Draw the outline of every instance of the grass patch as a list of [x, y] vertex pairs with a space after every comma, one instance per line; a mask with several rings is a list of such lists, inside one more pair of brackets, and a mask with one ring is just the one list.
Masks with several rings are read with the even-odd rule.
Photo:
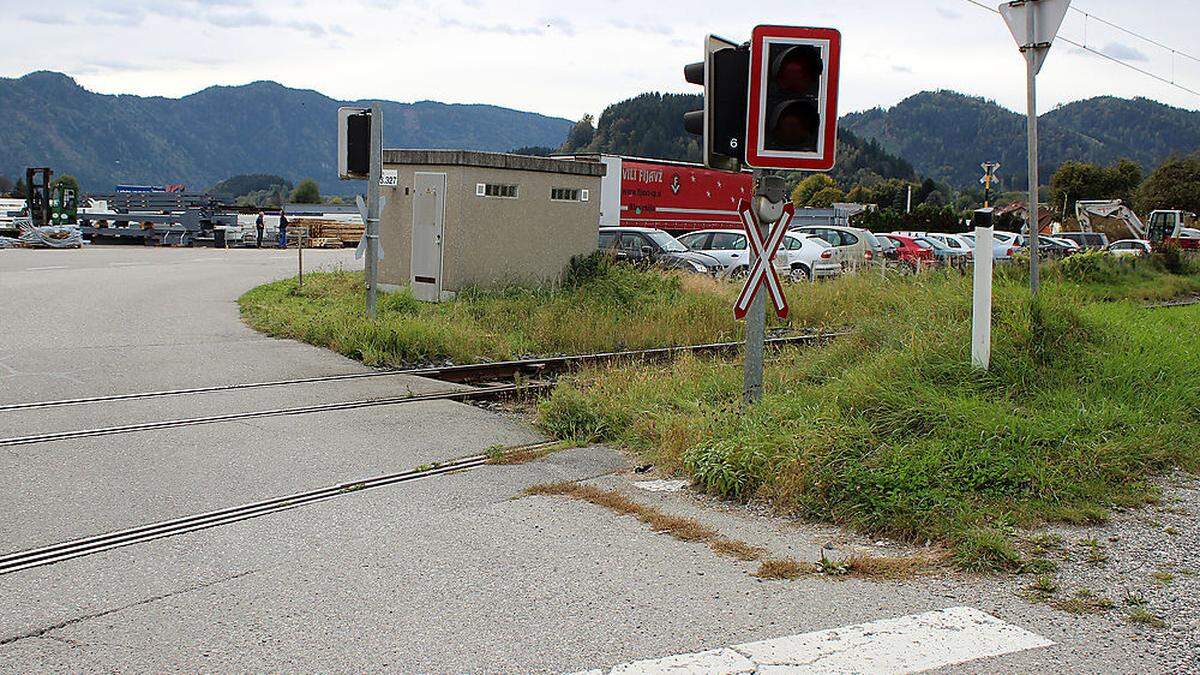
[[303, 289], [298, 292], [293, 278], [256, 287], [238, 299], [243, 318], [253, 328], [272, 336], [298, 340], [327, 348], [370, 365], [398, 367], [443, 362], [465, 363], [519, 358], [531, 355], [572, 354], [690, 344], [737, 339], [741, 329], [729, 310], [736, 288], [699, 275], [667, 274], [600, 262], [576, 270], [558, 289], [532, 289], [516, 287], [492, 291], [466, 289], [454, 301], [434, 304], [419, 302], [407, 290], [381, 295], [377, 307], [378, 321], [365, 319], [363, 273], [343, 271], [307, 274]]
[[1127, 615], [1127, 621], [1131, 624], [1148, 626], [1154, 628], [1165, 628], [1167, 625], [1165, 621], [1145, 607], [1139, 606], [1131, 610]]
[[[795, 322], [802, 325], [851, 327], [854, 333], [819, 349], [781, 350], [768, 363], [764, 401], [748, 411], [740, 403], [742, 372], [737, 362], [685, 356], [670, 364], [612, 366], [583, 372], [564, 382], [539, 405], [538, 422], [553, 437], [623, 445], [664, 470], [686, 472], [705, 492], [732, 500], [765, 502], [780, 514], [833, 523], [918, 544], [933, 542], [949, 547], [959, 568], [980, 571], [1049, 569], [1050, 541], [1032, 547], [1032, 561], [1017, 546], [1019, 530], [1051, 523], [1093, 524], [1105, 522], [1112, 507], [1135, 507], [1160, 500], [1149, 478], [1177, 466], [1194, 472], [1200, 465], [1200, 369], [1200, 344], [1192, 338], [1200, 307], [1147, 311], [1142, 302], [1200, 288], [1200, 277], [1168, 275], [1152, 265], [1117, 266], [1117, 277], [1069, 276], [1050, 264], [1039, 303], [1031, 303], [1020, 279], [999, 278], [995, 291], [993, 369], [985, 374], [969, 369], [970, 281], [950, 273], [883, 281], [868, 275], [788, 290]], [[1099, 544], [1080, 551], [1090, 563], [1102, 564], [1107, 555]]]
[[803, 563], [787, 558], [764, 560], [754, 575], [765, 580], [791, 580], [814, 574], [818, 570], [812, 563]]
[[1112, 610], [1116, 607], [1116, 603], [1107, 597], [1097, 595], [1088, 589], [1078, 589], [1072, 597], [1058, 600], [1051, 602], [1052, 607], [1077, 615], [1100, 613]]

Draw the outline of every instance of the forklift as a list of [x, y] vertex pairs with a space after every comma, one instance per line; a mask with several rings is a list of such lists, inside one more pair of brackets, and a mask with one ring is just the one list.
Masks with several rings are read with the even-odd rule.
[[26, 169], [26, 183], [27, 187], [26, 208], [31, 225], [35, 227], [74, 225], [78, 224], [78, 196], [75, 191], [62, 184], [54, 185], [50, 182], [54, 172], [48, 167], [39, 167]]

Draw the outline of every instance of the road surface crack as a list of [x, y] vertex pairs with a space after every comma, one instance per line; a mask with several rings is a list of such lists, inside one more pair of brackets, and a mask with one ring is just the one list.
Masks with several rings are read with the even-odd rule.
[[114, 614], [138, 607], [154, 603], [179, 595], [185, 594], [244, 577], [259, 571], [254, 569], [227, 576], [147, 598], [122, 606], [106, 610], [86, 614], [68, 619], [46, 626], [0, 639], [0, 647], [25, 639], [34, 638], [42, 638], [59, 639], [55, 636], [48, 636], [51, 632], [86, 621]]

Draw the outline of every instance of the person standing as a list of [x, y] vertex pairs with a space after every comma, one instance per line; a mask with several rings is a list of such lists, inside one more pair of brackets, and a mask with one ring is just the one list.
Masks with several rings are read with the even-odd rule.
[[264, 235], [265, 223], [264, 213], [259, 210], [255, 223], [257, 234], [257, 241], [256, 248], [262, 248], [263, 239]]
[[279, 225], [279, 248], [287, 248], [287, 233], [288, 221], [282, 208], [281, 207]]

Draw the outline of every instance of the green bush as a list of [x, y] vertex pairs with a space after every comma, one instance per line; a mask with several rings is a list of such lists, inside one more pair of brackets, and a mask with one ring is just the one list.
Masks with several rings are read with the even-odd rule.
[[1116, 280], [1122, 272], [1116, 256], [1106, 251], [1088, 251], [1066, 257], [1057, 264], [1066, 280], [1085, 283], [1110, 283]]

